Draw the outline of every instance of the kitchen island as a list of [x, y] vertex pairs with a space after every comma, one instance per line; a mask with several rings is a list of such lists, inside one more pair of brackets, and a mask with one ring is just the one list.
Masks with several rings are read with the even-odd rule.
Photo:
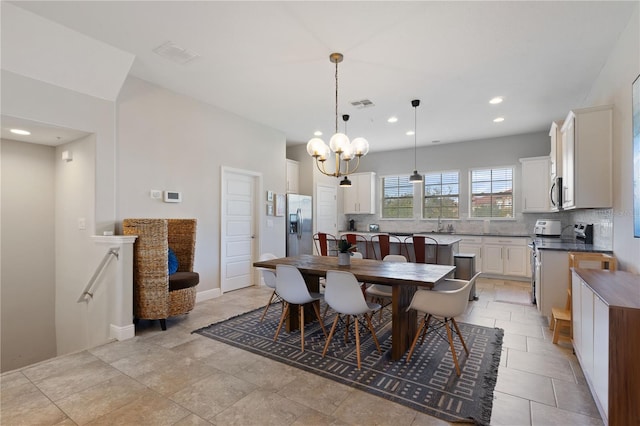
[[[349, 233], [362, 236], [366, 240], [367, 248], [364, 242], [358, 243], [358, 251], [364, 254], [368, 252], [368, 258], [374, 258], [371, 239], [374, 235], [387, 234], [391, 236], [396, 236], [402, 243], [391, 242], [390, 254], [400, 254], [407, 256], [406, 250], [404, 246], [404, 239], [413, 235], [422, 235], [437, 240], [437, 251], [438, 264], [447, 265], [454, 265], [454, 257], [459, 251], [459, 243], [461, 240], [460, 236], [449, 234], [430, 233], [416, 234], [384, 233], [352, 232], [345, 231], [339, 233], [339, 238]], [[435, 246], [433, 240], [425, 239], [427, 258], [435, 258], [434, 252]]]

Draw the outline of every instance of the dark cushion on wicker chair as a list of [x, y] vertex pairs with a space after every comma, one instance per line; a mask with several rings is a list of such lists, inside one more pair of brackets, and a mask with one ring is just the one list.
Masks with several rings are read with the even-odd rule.
[[188, 288], [196, 286], [199, 282], [199, 274], [195, 272], [177, 272], [169, 276], [169, 292]]

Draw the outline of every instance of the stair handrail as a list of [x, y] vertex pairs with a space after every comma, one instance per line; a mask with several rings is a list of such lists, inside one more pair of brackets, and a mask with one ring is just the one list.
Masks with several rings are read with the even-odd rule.
[[102, 273], [112, 256], [119, 260], [119, 247], [111, 247], [107, 252], [100, 263], [78, 299], [77, 302], [78, 303], [85, 301], [87, 296], [93, 299], [93, 287], [101, 273]]

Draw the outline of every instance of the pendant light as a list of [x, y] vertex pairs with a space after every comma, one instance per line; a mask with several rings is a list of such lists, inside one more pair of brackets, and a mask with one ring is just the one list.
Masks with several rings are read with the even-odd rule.
[[411, 100], [411, 104], [414, 109], [414, 170], [412, 175], [410, 176], [409, 181], [413, 183], [422, 183], [423, 179], [422, 175], [418, 173], [417, 168], [417, 108], [420, 104], [420, 100]]

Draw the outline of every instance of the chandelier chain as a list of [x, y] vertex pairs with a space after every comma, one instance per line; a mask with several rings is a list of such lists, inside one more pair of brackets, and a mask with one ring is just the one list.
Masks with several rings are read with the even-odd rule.
[[338, 133], [338, 61], [336, 61], [335, 64], [335, 116], [335, 133]]

